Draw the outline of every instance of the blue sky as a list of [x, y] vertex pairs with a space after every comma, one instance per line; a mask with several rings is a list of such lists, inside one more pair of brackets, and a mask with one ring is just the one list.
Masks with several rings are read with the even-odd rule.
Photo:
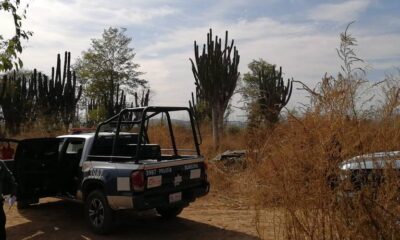
[[[35, 32], [27, 44], [22, 57], [26, 68], [36, 68], [48, 74], [55, 63], [57, 53], [61, 53], [67, 50], [72, 52], [74, 59], [90, 46], [90, 38], [100, 38], [103, 29], [110, 26], [127, 28], [127, 34], [133, 38], [132, 45], [137, 53], [136, 59], [155, 93], [151, 104], [160, 105], [186, 105], [191, 92], [194, 88], [189, 58], [193, 57], [193, 41], [205, 42], [208, 29], [212, 28], [215, 35], [224, 36], [225, 29], [229, 31], [229, 37], [234, 39], [241, 56], [240, 69], [242, 73], [247, 72], [247, 64], [253, 59], [263, 58], [269, 62], [282, 66], [286, 78], [292, 77], [314, 87], [325, 73], [335, 75], [341, 68], [335, 49], [339, 44], [339, 35], [350, 21], [357, 21], [349, 28], [352, 35], [357, 38], [359, 45], [356, 50], [358, 55], [365, 60], [369, 68], [367, 78], [373, 81], [382, 80], [386, 73], [393, 72], [396, 67], [400, 67], [400, 1], [356, 0], [345, 1], [287, 0], [262, 0], [181, 1], [175, 0], [166, 1], [106, 0], [68, 0], [62, 1], [40, 0], [31, 0], [25, 27]], [[308, 103], [305, 92], [295, 91], [288, 108], [298, 107], [302, 103]], [[0, 19], [0, 28], [2, 33], [9, 33], [10, 18], [1, 12]], [[234, 119], [240, 119], [239, 112]]]

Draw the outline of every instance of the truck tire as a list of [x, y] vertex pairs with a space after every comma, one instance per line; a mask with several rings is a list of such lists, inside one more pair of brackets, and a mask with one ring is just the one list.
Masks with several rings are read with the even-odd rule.
[[176, 217], [182, 212], [183, 208], [184, 207], [177, 206], [179, 207], [160, 208], [156, 208], [158, 214], [162, 216], [162, 218], [167, 219], [171, 219]]
[[114, 211], [110, 207], [105, 197], [103, 192], [99, 190], [94, 191], [90, 192], [86, 200], [85, 205], [85, 215], [86, 219], [90, 226], [93, 231], [98, 234], [105, 234], [109, 233], [113, 230], [114, 224]]

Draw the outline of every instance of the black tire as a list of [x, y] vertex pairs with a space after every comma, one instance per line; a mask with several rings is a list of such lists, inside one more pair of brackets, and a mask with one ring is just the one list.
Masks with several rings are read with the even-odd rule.
[[110, 233], [113, 229], [114, 225], [114, 211], [110, 207], [105, 197], [103, 191], [95, 190], [90, 193], [87, 198], [85, 204], [85, 216], [88, 223], [91, 228], [95, 233], [100, 234], [106, 234]]
[[162, 216], [165, 219], [171, 219], [176, 217], [182, 212], [183, 208], [184, 207], [177, 206], [179, 207], [160, 208], [156, 208], [158, 214]]

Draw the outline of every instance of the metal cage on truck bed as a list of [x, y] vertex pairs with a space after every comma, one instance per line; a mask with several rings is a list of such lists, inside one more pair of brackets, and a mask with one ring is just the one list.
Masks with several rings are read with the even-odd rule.
[[[160, 161], [167, 158], [161, 154], [161, 150], [171, 150], [172, 154], [168, 159], [181, 158], [180, 151], [190, 152], [194, 152], [196, 156], [200, 156], [200, 146], [201, 138], [198, 126], [193, 117], [192, 111], [186, 107], [158, 107], [150, 106], [148, 107], [130, 108], [124, 109], [118, 114], [107, 120], [99, 124], [96, 130], [92, 149], [89, 156], [90, 160], [111, 161], [135, 161], [137, 164], [140, 160], [151, 159]], [[171, 114], [176, 112], [183, 112], [188, 114], [188, 123], [193, 140], [194, 146], [194, 150], [186, 149], [179, 149], [177, 146], [173, 124], [174, 119], [171, 118]], [[161, 149], [159, 143], [150, 143], [148, 133], [150, 121], [161, 115], [161, 120], [165, 118], [171, 143], [172, 149]], [[132, 128], [136, 130], [135, 133], [131, 133]], [[124, 131], [128, 128], [128, 132]]]

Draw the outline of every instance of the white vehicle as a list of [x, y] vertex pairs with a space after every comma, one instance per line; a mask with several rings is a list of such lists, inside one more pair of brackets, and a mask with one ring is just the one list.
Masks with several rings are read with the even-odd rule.
[[387, 152], [379, 152], [357, 156], [345, 161], [341, 163], [339, 167], [341, 171], [341, 181], [349, 177], [353, 187], [352, 191], [353, 190], [360, 190], [363, 186], [368, 185], [373, 186], [377, 186], [383, 181], [384, 177], [384, 169], [391, 169], [400, 170], [400, 151], [389, 151]]

